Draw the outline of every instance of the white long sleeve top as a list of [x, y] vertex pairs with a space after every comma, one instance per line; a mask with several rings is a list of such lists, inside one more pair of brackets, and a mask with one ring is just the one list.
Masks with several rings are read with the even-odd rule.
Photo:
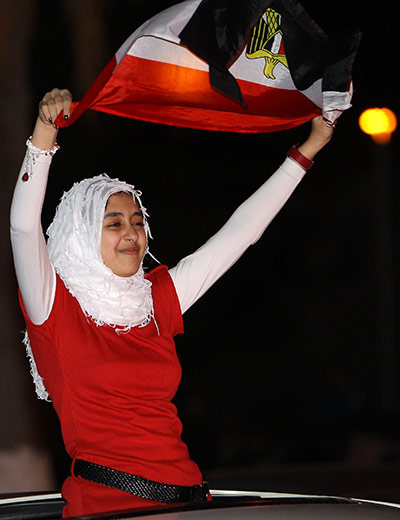
[[[224, 226], [202, 246], [192, 254], [184, 258], [174, 267], [168, 270], [174, 283], [183, 313], [191, 307], [239, 258], [250, 245], [255, 243], [288, 199], [304, 175], [304, 169], [288, 157], [278, 170], [251, 196], [236, 210]], [[48, 318], [54, 301], [56, 282], [55, 272], [48, 255], [46, 243], [41, 224], [41, 213], [52, 156], [42, 155], [35, 160], [29, 181], [25, 182], [21, 179], [24, 173], [23, 167], [16, 183], [11, 209], [11, 238], [17, 279], [27, 314], [33, 323], [40, 325]]]

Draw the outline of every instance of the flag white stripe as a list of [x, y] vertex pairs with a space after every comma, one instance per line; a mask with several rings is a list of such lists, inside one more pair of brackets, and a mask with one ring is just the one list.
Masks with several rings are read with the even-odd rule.
[[186, 0], [184, 2], [174, 5], [158, 14], [141, 25], [125, 42], [117, 52], [115, 56], [118, 64], [138, 38], [144, 36], [151, 36], [161, 38], [176, 44], [180, 44], [180, 39], [178, 36], [192, 16], [202, 0]]
[[[162, 63], [208, 72], [209, 68], [208, 64], [199, 58], [182, 45], [178, 36], [195, 12], [202, 0], [186, 0], [165, 10], [143, 24], [127, 39], [117, 52], [115, 56], [118, 65], [126, 55]], [[292, 79], [289, 69], [279, 62], [273, 69], [274, 79], [266, 77], [264, 73], [265, 59], [261, 58], [251, 59], [246, 57], [246, 48], [229, 70], [236, 79], [253, 83], [271, 88], [289, 90], [297, 90]], [[317, 106], [324, 109], [324, 113], [337, 109], [344, 110], [350, 107], [352, 92], [340, 93], [322, 93], [321, 88], [322, 79], [318, 79], [309, 88], [301, 92]], [[276, 45], [280, 44], [277, 38]]]

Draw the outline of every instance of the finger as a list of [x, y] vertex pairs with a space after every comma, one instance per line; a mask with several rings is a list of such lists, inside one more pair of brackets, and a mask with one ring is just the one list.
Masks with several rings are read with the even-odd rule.
[[52, 124], [57, 114], [57, 111], [55, 103], [55, 98], [56, 92], [53, 91], [46, 93], [39, 105], [39, 110], [48, 123]]
[[324, 124], [328, 127], [334, 129], [336, 125], [337, 119], [333, 121], [332, 121], [325, 117], [323, 117]]
[[71, 111], [72, 95], [68, 89], [63, 89], [61, 90], [61, 94], [63, 101], [63, 106], [64, 118], [67, 119], [70, 117]]
[[63, 109], [64, 107], [62, 91], [59, 89], [53, 89], [51, 92], [51, 96], [49, 99], [48, 103], [51, 119], [52, 117], [53, 123], [54, 122], [58, 115]]
[[44, 97], [40, 102], [39, 105], [39, 117], [43, 123], [48, 124], [52, 124], [52, 120], [47, 102]]

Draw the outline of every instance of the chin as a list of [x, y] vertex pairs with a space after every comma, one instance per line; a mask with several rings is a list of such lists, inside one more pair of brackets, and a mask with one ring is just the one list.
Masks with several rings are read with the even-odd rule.
[[134, 275], [138, 272], [139, 268], [138, 266], [137, 268], [129, 270], [124, 270], [116, 272], [114, 270], [114, 274], [115, 274], [118, 276], [126, 278]]

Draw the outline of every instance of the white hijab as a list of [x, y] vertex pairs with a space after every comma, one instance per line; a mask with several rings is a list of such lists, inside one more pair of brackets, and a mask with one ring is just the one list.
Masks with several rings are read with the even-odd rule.
[[147, 240], [151, 235], [147, 220], [148, 214], [141, 202], [141, 191], [135, 190], [134, 186], [102, 174], [98, 176], [75, 183], [71, 189], [62, 196], [53, 221], [47, 230], [50, 261], [70, 292], [78, 301], [85, 315], [91, 318], [99, 327], [106, 324], [115, 328], [116, 333], [129, 332], [132, 327], [148, 325], [153, 316], [153, 304], [151, 290], [151, 282], [145, 279], [142, 263], [137, 273], [130, 277], [121, 277], [114, 274], [104, 263], [101, 256], [101, 245], [102, 227], [105, 209], [110, 196], [118, 192], [130, 193], [142, 212], [143, 216]]

